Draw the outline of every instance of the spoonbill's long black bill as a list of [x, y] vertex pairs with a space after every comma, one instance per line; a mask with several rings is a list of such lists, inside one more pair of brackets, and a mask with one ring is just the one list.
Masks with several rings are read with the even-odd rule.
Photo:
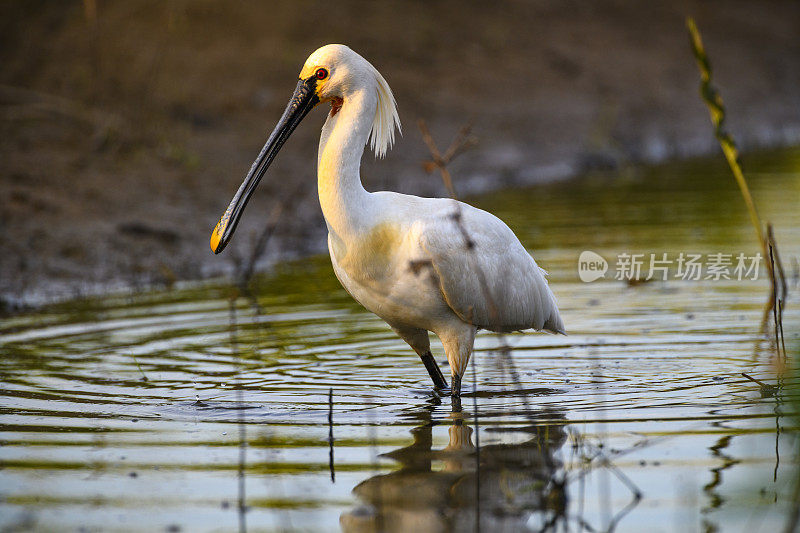
[[231, 239], [246, 205], [262, 177], [285, 142], [297, 126], [314, 106], [320, 102], [316, 94], [316, 78], [312, 76], [308, 79], [299, 81], [291, 99], [279, 121], [220, 220], [214, 228], [210, 241], [211, 250], [216, 254], [220, 253]]

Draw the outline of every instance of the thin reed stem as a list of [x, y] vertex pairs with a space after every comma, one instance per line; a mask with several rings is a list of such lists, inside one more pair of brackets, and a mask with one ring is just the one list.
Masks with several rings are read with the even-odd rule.
[[767, 242], [762, 223], [739, 161], [739, 152], [732, 137], [725, 129], [725, 123], [726, 113], [722, 98], [712, 83], [712, 70], [702, 42], [700, 33], [693, 19], [689, 17], [686, 22], [690, 37], [690, 42], [701, 76], [701, 95], [703, 100], [708, 108], [716, 137], [737, 183], [747, 207], [753, 227], [756, 231], [760, 243], [765, 256], [767, 255]]

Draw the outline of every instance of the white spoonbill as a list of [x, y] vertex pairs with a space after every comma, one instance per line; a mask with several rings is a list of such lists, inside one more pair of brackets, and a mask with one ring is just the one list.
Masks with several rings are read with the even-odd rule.
[[395, 128], [401, 129], [395, 101], [387, 82], [369, 62], [345, 45], [333, 44], [321, 47], [310, 55], [300, 72], [298, 84], [287, 107], [211, 236], [210, 246], [215, 253], [221, 252], [230, 240], [250, 196], [285, 141], [308, 112], [321, 102], [330, 102], [331, 108], [321, 132], [318, 154], [318, 195], [328, 230], [328, 245], [334, 272], [347, 292], [366, 308], [380, 317], [420, 356], [437, 389], [448, 386], [430, 351], [429, 330], [435, 333], [442, 342], [452, 374], [451, 395], [458, 396], [478, 328], [502, 333], [530, 328], [564, 334], [563, 322], [544, 274], [508, 226], [492, 214], [452, 199], [418, 197], [391, 192], [366, 192], [360, 180], [360, 162], [367, 142], [379, 158], [393, 145]]

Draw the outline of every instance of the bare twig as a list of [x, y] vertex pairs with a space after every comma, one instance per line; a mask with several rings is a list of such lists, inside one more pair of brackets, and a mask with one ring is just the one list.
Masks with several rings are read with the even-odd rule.
[[[370, 408], [367, 412], [367, 428], [368, 440], [370, 444], [370, 456], [373, 475], [377, 482], [376, 483], [375, 501], [374, 506], [376, 510], [376, 531], [385, 531], [384, 522], [384, 511], [383, 498], [384, 484], [385, 480], [380, 478], [379, 451], [377, 436], [376, 422], [374, 421], [372, 416], [373, 412]], [[364, 399], [366, 404], [366, 397]]]
[[[591, 526], [583, 517], [583, 502], [576, 519], [581, 528], [591, 532], [598, 531], [612, 532], [623, 518], [634, 508], [638, 505], [642, 498], [642, 493], [636, 484], [617, 467], [601, 447], [603, 445], [593, 445], [576, 433], [572, 435], [575, 440], [573, 448], [581, 450], [582, 463], [578, 465], [577, 475], [570, 480], [570, 476], [566, 476], [561, 483], [565, 483], [577, 480], [581, 483], [581, 493], [583, 492], [584, 480], [589, 473], [599, 467], [606, 469], [628, 488], [631, 493], [631, 501], [624, 507], [612, 515], [609, 507], [605, 509], [606, 518], [608, 523], [606, 528], [598, 530]], [[644, 440], [636, 443], [628, 449], [614, 453], [614, 458], [640, 449], [647, 445], [652, 445], [653, 440]], [[658, 441], [664, 440], [669, 437], [661, 437]]]
[[441, 154], [432, 137], [425, 121], [421, 118], [418, 123], [423, 139], [431, 154], [432, 160], [423, 162], [423, 168], [429, 173], [437, 169], [440, 171], [444, 184], [451, 198], [457, 199], [451, 176], [446, 167], [453, 159], [473, 146], [477, 143], [477, 138], [471, 135], [471, 130], [472, 126], [468, 123], [461, 128], [454, 138], [444, 155]]
[[329, 433], [328, 437], [329, 447], [329, 466], [331, 482], [335, 483], [334, 454], [334, 446], [333, 423], [333, 389], [330, 387], [328, 401], [329, 399], [328, 419]]
[[784, 360], [786, 363], [787, 354], [785, 344], [785, 340], [783, 326], [783, 301], [778, 299], [778, 318], [777, 327], [779, 331], [780, 335], [781, 346], [784, 356]]
[[[463, 223], [461, 205], [456, 194], [450, 173], [446, 167], [455, 157], [477, 143], [477, 139], [471, 135], [471, 125], [467, 124], [462, 127], [443, 156], [436, 145], [424, 120], [420, 119], [418, 123], [424, 141], [431, 153], [432, 160], [424, 163], [425, 167], [429, 172], [435, 169], [439, 170], [444, 184], [454, 202], [454, 211], [450, 216], [462, 236], [466, 250], [470, 253], [470, 261], [474, 261], [473, 252], [474, 254], [475, 243]], [[491, 292], [483, 270], [473, 263], [473, 269], [479, 277], [479, 283], [485, 300], [489, 308], [490, 323], [500, 324], [498, 310]], [[500, 336], [504, 348], [508, 347], [504, 337]]]
[[288, 189], [286, 193], [277, 198], [270, 211], [263, 229], [257, 239], [251, 250], [248, 259], [239, 267], [237, 275], [237, 284], [243, 293], [247, 294], [249, 284], [255, 271], [255, 266], [259, 259], [263, 256], [270, 241], [281, 222], [285, 211], [290, 210], [297, 201], [303, 197], [302, 192], [304, 187], [300, 184], [295, 185], [297, 186]]
[[[450, 216], [462, 237], [468, 260], [472, 263], [472, 271], [476, 273], [481, 290], [489, 311], [489, 324], [499, 325], [499, 310], [492, 295], [484, 272], [475, 262], [476, 244], [463, 222], [462, 213], [447, 165], [456, 156], [475, 143], [475, 138], [470, 135], [471, 129], [469, 125], [464, 126], [456, 136], [445, 154], [441, 155], [424, 121], [420, 120], [418, 124], [424, 140], [433, 158], [423, 164], [428, 173], [438, 169], [444, 184], [454, 202], [454, 211]], [[623, 509], [612, 516], [609, 511], [607, 531], [612, 531], [619, 524], [620, 520], [638, 504], [642, 497], [641, 492], [636, 485], [615, 466], [604, 452], [598, 447], [583, 471], [578, 477], [583, 484], [584, 474], [592, 469], [593, 463], [597, 463], [609, 471], [631, 490], [632, 499]], [[522, 394], [522, 399], [526, 414], [533, 413], [511, 356], [511, 349], [504, 335], [497, 334], [501, 344], [498, 351], [501, 357], [500, 362], [503, 373], [508, 372], [514, 384]], [[480, 531], [480, 444], [479, 419], [477, 396], [477, 376], [474, 353], [472, 359], [473, 382], [475, 390], [473, 394], [473, 403], [476, 431], [476, 466], [478, 473], [478, 483], [476, 483], [476, 517], [475, 530]], [[426, 267], [432, 267], [430, 260], [414, 261], [410, 267], [415, 273]], [[591, 526], [579, 519], [581, 526], [592, 531]], [[560, 515], [556, 515], [544, 528], [549, 528]], [[548, 466], [552, 466], [552, 460], [546, 456]], [[569, 477], [565, 475], [562, 483], [567, 483]], [[632, 449], [640, 449], [638, 442]]]
[[142, 376], [140, 379], [141, 381], [146, 382], [149, 380], [143, 371], [135, 355], [131, 354], [132, 357], [134, 361]]
[[236, 317], [236, 303], [235, 298], [230, 298], [230, 338], [232, 350], [232, 355], [237, 363], [236, 397], [237, 405], [239, 436], [238, 490], [238, 505], [239, 527], [240, 533], [246, 532], [246, 494], [245, 490], [246, 482], [245, 478], [246, 462], [246, 448], [247, 444], [246, 435], [246, 425], [244, 408], [243, 389], [243, 385], [241, 379], [242, 365], [239, 357], [237, 340], [236, 335], [237, 324]]
[[766, 383], [751, 376], [743, 372], [740, 374], [747, 379], [759, 385], [762, 396], [773, 396], [777, 391], [777, 387]]
[[[255, 272], [255, 266], [259, 258], [265, 254], [268, 245], [282, 219], [282, 215], [293, 206], [297, 199], [301, 197], [302, 186], [298, 184], [278, 199], [271, 209], [264, 228], [259, 235], [252, 248], [248, 259], [237, 264], [237, 286], [240, 293], [248, 299], [257, 318], [265, 314], [258, 301], [257, 297], [251, 289], [252, 278]], [[257, 323], [260, 330], [266, 326], [267, 322], [259, 320]]]
[[473, 402], [475, 433], [475, 454], [476, 476], [475, 492], [476, 504], [476, 514], [475, 529], [476, 533], [480, 532], [481, 515], [480, 511], [481, 485], [481, 479], [480, 475], [481, 465], [481, 458], [480, 431], [477, 394], [477, 375], [475, 359], [473, 355], [471, 363], [473, 375]]
[[769, 246], [769, 261], [771, 266], [770, 270], [772, 291], [771, 298], [771, 302], [770, 306], [773, 313], [773, 318], [775, 326], [774, 332], [775, 336], [775, 345], [777, 361], [778, 365], [786, 362], [781, 358], [778, 327], [777, 290], [777, 286], [775, 276], [774, 257], [772, 244], [770, 241]]
[[777, 271], [776, 280], [778, 283], [774, 289], [777, 294], [777, 298], [786, 301], [788, 294], [786, 277], [775, 238], [772, 224], [768, 222], [767, 225], [767, 238], [773, 249], [774, 257], [774, 267]]

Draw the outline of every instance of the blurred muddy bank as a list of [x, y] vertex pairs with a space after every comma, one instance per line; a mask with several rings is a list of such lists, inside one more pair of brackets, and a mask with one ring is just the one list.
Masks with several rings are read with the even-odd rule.
[[696, 17], [729, 109], [730, 129], [745, 149], [800, 143], [800, 3], [785, 1], [743, 2], [510, 2], [501, 7], [461, 2], [337, 2], [245, 3], [176, 1], [172, 2], [7, 2], [0, 5], [0, 220], [6, 245], [0, 257], [0, 298], [6, 307], [22, 300], [48, 300], [115, 288], [165, 283], [231, 273], [246, 260], [275, 203], [292, 204], [283, 213], [258, 268], [278, 259], [324, 250], [324, 225], [315, 196], [316, 142], [325, 111], [314, 111], [284, 148], [247, 211], [236, 238], [222, 256], [214, 257], [208, 247], [209, 234], [288, 99], [301, 64], [313, 49], [328, 42], [345, 42], [373, 62], [394, 88], [405, 134], [384, 162], [366, 155], [362, 174], [368, 190], [387, 188], [424, 195], [445, 194], [437, 177], [427, 175], [419, 164], [428, 154], [414, 123], [425, 117], [439, 143], [445, 145], [464, 122], [471, 121], [480, 144], [452, 165], [460, 195], [566, 178], [579, 173], [716, 153], [706, 110], [697, 95], [698, 76], [689, 51], [683, 19], [686, 14]]

